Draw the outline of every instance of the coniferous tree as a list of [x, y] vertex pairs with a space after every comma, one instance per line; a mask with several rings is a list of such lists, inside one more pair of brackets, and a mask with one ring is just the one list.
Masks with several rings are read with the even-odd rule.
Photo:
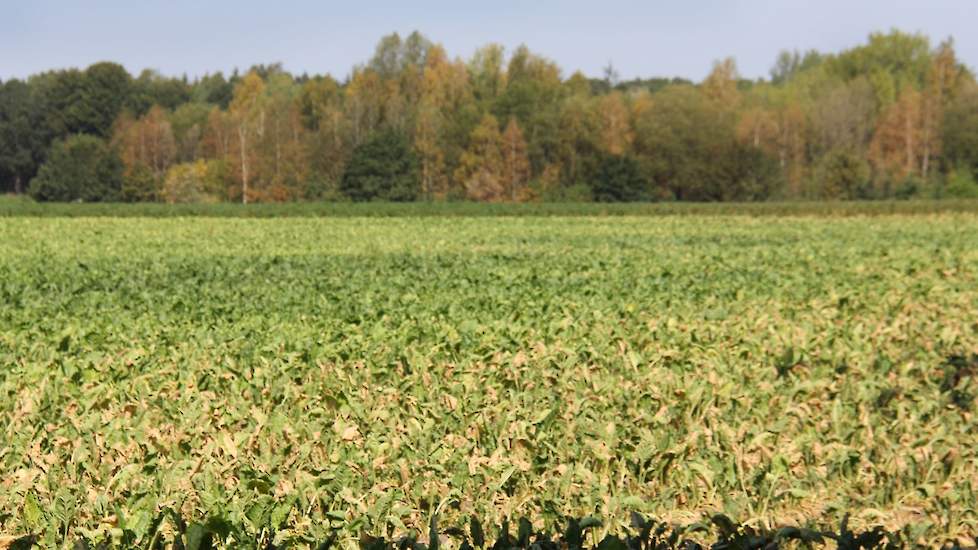
[[94, 202], [119, 200], [122, 188], [124, 167], [122, 162], [112, 149], [102, 140], [94, 136], [80, 134], [55, 143], [46, 162], [30, 184], [29, 193], [35, 200], [66, 202], [71, 201]]
[[404, 136], [392, 131], [386, 131], [378, 134], [354, 150], [342, 178], [340, 188], [341, 192], [354, 201], [382, 200], [399, 202], [416, 200], [420, 192], [417, 157]]
[[642, 175], [638, 162], [632, 157], [625, 155], [614, 155], [608, 154], [603, 157], [596, 172], [593, 185], [593, 198], [599, 202], [630, 202], [644, 200], [648, 197], [646, 180]]

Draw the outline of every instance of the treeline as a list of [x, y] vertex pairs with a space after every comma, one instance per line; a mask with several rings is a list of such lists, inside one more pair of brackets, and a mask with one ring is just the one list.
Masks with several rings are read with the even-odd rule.
[[721, 60], [701, 83], [669, 78], [619, 82], [611, 66], [600, 80], [577, 73], [565, 76], [556, 64], [521, 47], [507, 57], [501, 46], [487, 45], [468, 60], [450, 58], [443, 48], [417, 33], [382, 38], [373, 57], [341, 82], [329, 76], [290, 75], [279, 65], [257, 66], [243, 74], [212, 74], [193, 80], [165, 77], [149, 70], [133, 78], [120, 64], [99, 63], [82, 70], [60, 70], [0, 83], [0, 192], [25, 193], [45, 201], [276, 202], [306, 200], [464, 200], [511, 202], [559, 200], [600, 201], [928, 198], [978, 196], [978, 85], [972, 72], [957, 60], [951, 40], [933, 46], [924, 35], [895, 32], [871, 35], [866, 44], [835, 54], [781, 52], [767, 80], [740, 79], [733, 59]]

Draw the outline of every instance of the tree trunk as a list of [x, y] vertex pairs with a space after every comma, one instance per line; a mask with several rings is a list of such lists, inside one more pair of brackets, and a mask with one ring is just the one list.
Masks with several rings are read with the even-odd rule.
[[925, 136], [923, 157], [921, 170], [922, 178], [926, 179], [927, 178], [929, 166], [930, 148], [929, 140], [927, 136]]
[[14, 190], [15, 194], [19, 195], [23, 193], [23, 189], [21, 181], [21, 177], [19, 174], [14, 177]]
[[517, 179], [515, 171], [515, 156], [516, 158], [515, 143], [509, 142], [509, 148], [508, 169], [509, 183], [511, 190], [511, 200], [516, 203], [516, 195]]
[[280, 180], [281, 152], [281, 137], [280, 118], [277, 116], [273, 116], [274, 122], [274, 128], [272, 129], [274, 140], [275, 155], [274, 168], [274, 180], [277, 184]]
[[913, 120], [908, 111], [905, 118], [905, 134], [906, 156], [906, 171], [908, 176], [912, 174], [913, 170], [913, 130], [912, 126]]
[[145, 130], [140, 123], [139, 128], [139, 162], [143, 164], [148, 164], [147, 157], [148, 156], [147, 151]]
[[248, 199], [248, 169], [246, 149], [247, 142], [246, 137], [246, 133], [243, 128], [239, 128], [238, 132], [239, 136], [241, 166], [242, 174], [242, 203], [247, 205]]
[[922, 119], [923, 125], [922, 147], [923, 147], [921, 166], [921, 175], [926, 180], [929, 165], [931, 133], [930, 131], [932, 122], [930, 115], [931, 110], [925, 94], [923, 104], [924, 106]]

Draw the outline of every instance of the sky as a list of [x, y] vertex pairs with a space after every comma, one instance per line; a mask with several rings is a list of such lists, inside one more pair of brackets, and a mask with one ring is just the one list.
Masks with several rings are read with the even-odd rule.
[[49, 69], [86, 66], [104, 60], [121, 62], [132, 74], [149, 67], [167, 75], [196, 75], [280, 61], [291, 73], [329, 73], [342, 80], [354, 65], [368, 61], [380, 37], [395, 31], [405, 36], [415, 29], [444, 46], [452, 57], [468, 58], [478, 47], [495, 41], [511, 52], [520, 43], [560, 64], [566, 76], [578, 69], [590, 76], [602, 76], [603, 68], [612, 63], [622, 79], [671, 75], [702, 80], [716, 59], [733, 56], [744, 78], [765, 77], [781, 49], [836, 51], [862, 44], [870, 32], [897, 29], [928, 34], [934, 44], [952, 35], [959, 58], [971, 68], [978, 67], [978, 0], [480, 0], [358, 0], [354, 1], [290, 0], [0, 0], [0, 79], [20, 78]]

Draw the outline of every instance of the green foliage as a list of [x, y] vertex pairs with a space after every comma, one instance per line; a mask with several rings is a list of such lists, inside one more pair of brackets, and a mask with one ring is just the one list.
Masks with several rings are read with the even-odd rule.
[[852, 48], [828, 59], [827, 65], [830, 72], [848, 80], [864, 75], [871, 75], [879, 98], [885, 100], [896, 90], [907, 84], [920, 86], [924, 83], [931, 58], [929, 38], [921, 34], [912, 34], [896, 30], [886, 33], [871, 33], [867, 44]]
[[[222, 73], [218, 73], [204, 75], [200, 80], [196, 82], [191, 93], [192, 101], [215, 105], [223, 109], [227, 109], [233, 97], [234, 83], [226, 79]], [[232, 80], [236, 79], [238, 75], [234, 74]]]
[[[133, 213], [152, 207], [181, 218], [4, 218], [0, 228], [0, 423], [4, 429], [0, 536], [37, 535], [40, 548], [69, 546], [79, 537], [146, 549], [156, 532], [167, 547], [176, 532], [225, 547], [305, 547], [335, 537], [339, 548], [355, 547], [364, 529], [387, 537], [429, 532], [432, 514], [446, 527], [464, 525], [473, 515], [497, 526], [506, 517], [534, 517], [529, 529], [513, 520], [509, 536], [518, 541], [570, 518], [601, 517], [604, 526], [578, 520], [580, 540], [589, 545], [622, 531], [635, 510], [684, 525], [715, 513], [747, 519], [757, 533], [785, 524], [836, 525], [842, 510], [855, 511], [845, 532], [914, 525], [913, 539], [930, 548], [974, 533], [976, 437], [974, 312], [978, 306], [978, 217], [971, 213], [862, 217], [594, 217], [661, 207], [674, 214], [720, 212], [731, 205], [530, 205], [588, 217], [358, 217], [365, 212], [423, 212], [447, 205], [348, 205], [349, 217], [243, 220], [184, 216], [194, 205], [95, 205]], [[931, 207], [942, 203], [803, 204], [855, 213]], [[714, 518], [701, 528], [735, 537], [740, 526]], [[516, 206], [458, 205], [459, 211], [520, 212]], [[780, 208], [792, 205], [740, 205], [740, 214]], [[235, 207], [239, 215], [283, 210]], [[701, 540], [709, 535], [692, 527], [683, 533]]]
[[87, 68], [81, 80], [76, 97], [69, 107], [70, 115], [74, 122], [72, 131], [104, 137], [108, 137], [115, 119], [130, 100], [132, 88], [132, 79], [124, 67], [116, 63], [100, 62]]
[[812, 70], [820, 65], [824, 61], [825, 56], [814, 50], [809, 50], [802, 54], [796, 50], [792, 51], [782, 50], [778, 55], [774, 64], [770, 72], [771, 82], [775, 84], [783, 84], [789, 82], [801, 73]]
[[660, 194], [691, 201], [746, 200], [766, 197], [776, 185], [770, 162], [758, 151], [738, 145], [734, 136], [734, 113], [706, 97], [695, 88], [680, 86], [664, 90], [656, 98], [656, 108], [648, 110], [636, 123], [636, 152], [644, 158], [647, 170]]
[[729, 160], [728, 180], [732, 183], [721, 190], [721, 200], [732, 201], [762, 201], [771, 197], [780, 191], [784, 184], [784, 176], [776, 160], [759, 149], [754, 147], [739, 145], [734, 145]]
[[43, 156], [45, 145], [37, 127], [42, 123], [41, 114], [34, 108], [30, 86], [22, 81], [12, 80], [0, 85], [0, 192], [23, 192], [27, 184], [36, 171], [38, 162]]
[[342, 177], [339, 190], [353, 201], [383, 200], [396, 202], [416, 200], [420, 193], [420, 182], [417, 157], [404, 136], [390, 131], [379, 134], [355, 149]]
[[34, 108], [43, 113], [42, 122], [38, 127], [42, 141], [50, 143], [51, 140], [62, 139], [73, 134], [83, 132], [87, 122], [82, 115], [81, 103], [85, 79], [84, 73], [76, 69], [53, 71], [31, 77], [28, 82], [33, 89]]
[[176, 143], [181, 144], [183, 148], [177, 152], [181, 159], [189, 160], [199, 155], [199, 146], [207, 125], [208, 116], [214, 107], [205, 103], [192, 102], [182, 104], [168, 117]]
[[567, 203], [588, 203], [594, 200], [591, 186], [585, 183], [579, 183], [563, 186], [549, 187], [538, 181], [536, 182], [531, 182], [531, 189], [538, 190], [538, 194], [544, 202]]
[[123, 169], [122, 162], [111, 148], [102, 140], [93, 136], [79, 134], [54, 144], [45, 163], [40, 169], [36, 177], [30, 182], [29, 193], [35, 200], [66, 202], [71, 201], [94, 202], [119, 200], [123, 184]]
[[406, 39], [402, 40], [397, 32], [383, 37], [379, 42], [372, 57], [367, 66], [378, 73], [382, 78], [396, 78], [407, 69], [423, 66], [428, 49], [432, 46], [431, 42], [418, 31], [414, 31]]
[[[0, 192], [21, 193], [43, 163], [53, 142], [81, 133], [107, 138], [120, 151], [128, 178], [120, 199], [138, 201], [158, 199], [164, 175], [172, 165], [203, 160], [223, 162], [238, 181], [237, 190], [213, 195], [243, 201], [334, 200], [476, 200], [483, 201], [592, 200], [763, 201], [773, 199], [942, 197], [940, 182], [959, 167], [978, 175], [978, 86], [971, 71], [958, 60], [950, 38], [933, 48], [927, 36], [896, 31], [871, 34], [866, 43], [837, 53], [781, 52], [767, 81], [740, 78], [730, 58], [699, 83], [677, 78], [639, 78], [621, 83], [610, 63], [604, 79], [589, 79], [578, 71], [568, 76], [552, 61], [520, 45], [510, 55], [497, 43], [480, 48], [468, 61], [457, 60], [417, 31], [404, 38], [395, 33], [381, 38], [374, 55], [343, 83], [327, 75], [291, 75], [278, 63], [253, 66], [246, 75], [213, 73], [192, 81], [144, 70], [135, 79], [119, 64], [103, 62], [84, 68], [52, 71], [0, 85]], [[592, 193], [580, 183], [592, 184], [607, 151], [634, 158], [648, 183], [643, 193]], [[522, 133], [506, 154], [486, 154], [503, 146], [482, 143], [481, 120], [515, 121]], [[423, 198], [411, 178], [391, 175], [413, 173], [414, 151], [422, 160]], [[152, 168], [154, 182], [139, 165]], [[350, 167], [352, 149], [361, 148]]]
[[[715, 540], [709, 547], [713, 549], [772, 549], [798, 542], [805, 548], [823, 547], [829, 543], [842, 550], [899, 550], [917, 548], [912, 528], [907, 527], [899, 531], [889, 531], [879, 526], [865, 531], [854, 531], [848, 527], [848, 514], [844, 515], [838, 529], [819, 530], [808, 527], [757, 528], [735, 522], [722, 514], [714, 514], [706, 521], [684, 526], [649, 519], [632, 511], [627, 531], [621, 527], [599, 539], [595, 532], [605, 525], [596, 517], [569, 518], [565, 524], [537, 530], [528, 518], [520, 517], [515, 538], [510, 532], [508, 521], [504, 519], [494, 540], [488, 539], [480, 521], [473, 515], [469, 520], [468, 530], [459, 527], [441, 528], [436, 514], [431, 516], [426, 535], [427, 542], [422, 542], [413, 531], [390, 539], [384, 535], [376, 536], [363, 532], [356, 542], [360, 550], [438, 550], [449, 540], [464, 550], [502, 549], [517, 550], [701, 550], [700, 542]], [[288, 532], [279, 525], [270, 525], [255, 538], [239, 531], [233, 523], [213, 516], [206, 523], [188, 522], [171, 509], [165, 508], [157, 513], [145, 537], [130, 529], [117, 529], [112, 542], [130, 544], [147, 541], [150, 548], [164, 547], [165, 542], [172, 542], [174, 548], [202, 550], [221, 545], [240, 547], [277, 547], [274, 542], [288, 539]], [[322, 540], [289, 541], [287, 545], [328, 550], [337, 545], [336, 533], [331, 533]], [[28, 550], [38, 543], [38, 535], [24, 535], [7, 542], [10, 550]], [[106, 547], [109, 540], [84, 535], [75, 541], [74, 548]], [[972, 546], [944, 545], [946, 550], [975, 550]]]
[[154, 71], [144, 70], [131, 84], [130, 94], [127, 101], [127, 106], [138, 115], [144, 114], [154, 105], [159, 105], [169, 110], [174, 110], [190, 101], [191, 97], [191, 87], [185, 77], [182, 79], [165, 77]]
[[161, 198], [168, 203], [210, 203], [219, 202], [226, 193], [229, 180], [227, 167], [225, 163], [218, 161], [208, 161], [200, 160], [193, 163], [185, 163], [172, 166], [167, 173], [160, 192]]
[[729, 216], [766, 218], [783, 216], [826, 217], [834, 218], [900, 215], [919, 216], [978, 212], [978, 199], [932, 199], [855, 201], [763, 202], [725, 202], [703, 203], [664, 202], [620, 203], [591, 203], [590, 187], [584, 184], [547, 190], [546, 202], [520, 203], [476, 203], [467, 201], [437, 202], [369, 202], [353, 203], [343, 196], [326, 197], [336, 202], [269, 203], [244, 205], [237, 203], [207, 204], [177, 204], [167, 205], [148, 203], [137, 204], [105, 203], [72, 204], [36, 202], [25, 196], [0, 196], [0, 217], [199, 217], [209, 218], [364, 217], [574, 217], [608, 216], [651, 217]]
[[815, 170], [816, 186], [821, 189], [824, 197], [831, 199], [847, 199], [868, 198], [870, 185], [870, 169], [868, 163], [864, 159], [852, 152], [837, 149], [823, 156]]
[[910, 175], [897, 185], [896, 185], [891, 194], [893, 198], [900, 200], [908, 200], [920, 195], [930, 185], [925, 181], [917, 176]]
[[648, 197], [648, 183], [642, 175], [639, 163], [633, 158], [629, 156], [606, 155], [600, 163], [593, 179], [592, 190], [594, 200], [600, 202], [630, 202], [643, 200]]
[[969, 170], [978, 179], [978, 122], [978, 87], [973, 87], [965, 92], [950, 105], [946, 112], [943, 123], [945, 155], [950, 166]]
[[[360, 550], [389, 550], [410, 548], [416, 550], [438, 550], [446, 539], [452, 539], [463, 549], [556, 550], [700, 550], [704, 548], [697, 539], [715, 550], [738, 549], [774, 549], [801, 544], [803, 548], [823, 547], [829, 543], [842, 550], [908, 549], [916, 547], [912, 531], [892, 532], [880, 527], [864, 531], [853, 531], [848, 525], [848, 515], [844, 516], [837, 529], [819, 530], [806, 527], [755, 528], [749, 525], [738, 524], [723, 514], [714, 514], [706, 521], [684, 526], [646, 519], [642, 514], [632, 512], [627, 529], [620, 526], [602, 537], [594, 533], [605, 525], [595, 517], [569, 518], [565, 524], [559, 524], [536, 530], [532, 522], [525, 517], [520, 518], [516, 537], [510, 533], [508, 521], [504, 520], [500, 526], [495, 541], [487, 540], [480, 522], [472, 516], [468, 532], [460, 528], [438, 529], [437, 516], [432, 516], [428, 529], [427, 544], [421, 543], [413, 533], [390, 539], [363, 534], [359, 540]], [[336, 542], [331, 538], [319, 548], [326, 548]], [[955, 550], [974, 550], [969, 547], [951, 546]]]
[[514, 53], [507, 68], [507, 81], [505, 89], [493, 103], [491, 109], [493, 115], [500, 121], [507, 121], [513, 116], [527, 137], [527, 151], [531, 165], [536, 173], [540, 172], [557, 147], [561, 89], [560, 69], [552, 61], [531, 53], [525, 46], [520, 46]]
[[978, 198], [978, 183], [975, 178], [969, 170], [959, 170], [951, 173], [948, 179], [944, 192], [946, 196], [954, 198], [968, 198], [973, 199]]
[[151, 169], [143, 165], [138, 165], [129, 173], [124, 175], [122, 185], [118, 199], [125, 202], [149, 202], [159, 200], [162, 189], [162, 183], [155, 175]]

